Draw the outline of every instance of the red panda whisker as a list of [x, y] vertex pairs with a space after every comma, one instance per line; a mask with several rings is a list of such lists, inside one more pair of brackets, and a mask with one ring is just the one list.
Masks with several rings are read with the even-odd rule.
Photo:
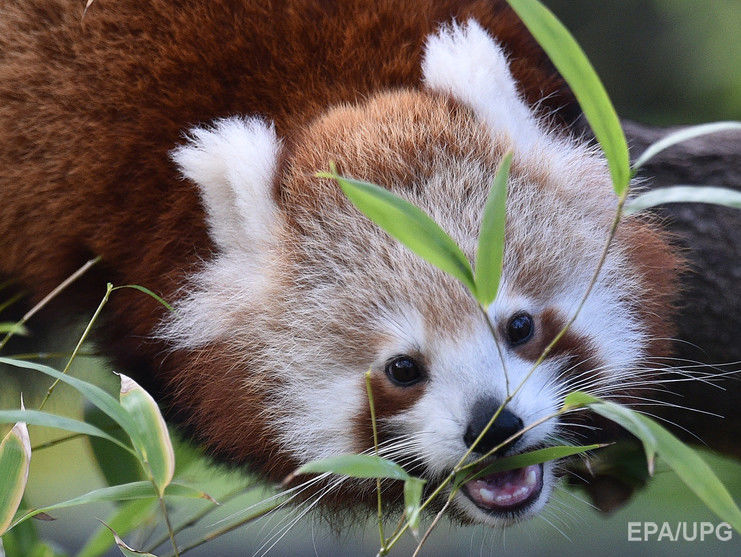
[[[539, 515], [539, 519], [546, 523], [570, 543], [573, 543], [571, 538], [550, 520], [545, 516], [546, 512], [544, 511]], [[552, 512], [548, 513], [552, 515]]]
[[[318, 505], [322, 498], [348, 480], [348, 477], [341, 476], [324, 488], [310, 499], [302, 502], [297, 506], [292, 508], [290, 512], [297, 515], [295, 518], [290, 519], [286, 517], [288, 524], [281, 526], [280, 522], [266, 535], [271, 536], [253, 553], [253, 557], [257, 556], [258, 554], [262, 557], [268, 554], [276, 544], [280, 542], [291, 529], [309, 512]], [[279, 531], [275, 532], [276, 528]]]
[[[310, 487], [314, 484], [320, 482], [331, 474], [327, 473], [322, 475], [315, 477], [309, 479], [296, 486], [283, 490], [273, 495], [260, 500], [260, 502], [250, 505], [247, 507], [234, 512], [214, 523], [214, 526], [230, 520], [236, 519], [240, 516], [249, 514], [253, 509], [264, 506], [264, 504], [286, 496], [286, 495], [291, 494], [286, 501], [282, 502], [275, 510], [281, 509], [302, 492]], [[273, 514], [273, 510], [268, 514]]]

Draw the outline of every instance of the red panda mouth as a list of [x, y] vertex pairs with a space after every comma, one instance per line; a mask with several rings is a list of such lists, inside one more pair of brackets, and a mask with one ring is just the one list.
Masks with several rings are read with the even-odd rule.
[[517, 469], [494, 473], [468, 482], [463, 487], [463, 492], [476, 506], [485, 511], [491, 513], [513, 512], [524, 508], [537, 499], [543, 488], [543, 467], [541, 463]]

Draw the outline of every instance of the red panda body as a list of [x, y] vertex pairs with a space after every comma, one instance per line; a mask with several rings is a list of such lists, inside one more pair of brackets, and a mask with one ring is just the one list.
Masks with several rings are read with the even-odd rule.
[[[3, 3], [0, 14], [0, 274], [18, 279], [37, 301], [90, 257], [103, 257], [84, 284], [97, 286], [85, 294], [76, 310], [92, 308], [105, 283], [145, 285], [169, 300], [180, 300], [184, 319], [173, 325], [161, 307], [141, 293], [119, 291], [112, 299], [100, 342], [119, 366], [158, 392], [170, 414], [186, 424], [213, 453], [278, 479], [304, 460], [346, 449], [366, 450], [367, 415], [362, 404], [341, 413], [347, 419], [325, 431], [318, 414], [295, 426], [307, 385], [317, 384], [316, 404], [331, 406], [343, 401], [322, 398], [336, 388], [306, 369], [306, 361], [323, 361], [321, 368], [366, 370], [379, 356], [363, 357], [365, 347], [387, 344], [390, 333], [363, 324], [394, 321], [396, 309], [413, 305], [422, 331], [452, 329], [451, 315], [471, 304], [463, 291], [446, 279], [411, 262], [389, 246], [372, 269], [397, 269], [394, 257], [439, 288], [404, 295], [403, 302], [385, 300], [395, 281], [384, 278], [367, 285], [353, 267], [361, 255], [341, 230], [350, 229], [363, 237], [361, 245], [384, 245], [388, 242], [341, 201], [336, 188], [313, 177], [334, 159], [345, 173], [388, 186], [398, 184], [416, 200], [418, 183], [437, 183], [441, 159], [455, 181], [473, 180], [472, 165], [456, 170], [457, 161], [475, 157], [484, 183], [511, 141], [490, 131], [486, 111], [459, 91], [460, 81], [440, 70], [434, 53], [470, 40], [489, 49], [486, 36], [500, 43], [520, 95], [508, 100], [532, 108], [525, 127], [544, 131], [536, 151], [557, 152], [575, 112], [573, 98], [536, 44], [504, 2], [476, 0], [354, 1], [289, 0], [277, 2], [233, 1], [97, 0], [81, 20], [83, 2], [33, 0]], [[621, 228], [619, 255], [634, 270], [633, 289], [618, 301], [647, 332], [642, 354], [664, 355], [670, 326], [663, 316], [671, 298], [677, 261], [654, 226], [635, 220]], [[207, 155], [221, 156], [235, 145], [242, 140], [246, 159], [259, 150], [261, 158], [245, 168], [223, 155], [225, 182], [258, 175], [267, 194], [247, 234], [235, 238], [224, 225], [247, 196], [202, 184], [216, 183]], [[570, 240], [572, 248], [588, 252], [592, 235], [606, 227], [609, 206], [604, 167], [587, 148], [577, 148], [592, 164], [573, 171], [573, 189], [597, 180], [603, 188], [582, 206], [601, 216]], [[383, 362], [372, 380], [381, 415], [391, 431], [401, 413], [413, 420], [419, 401], [425, 399], [424, 381], [405, 389], [388, 381]], [[565, 290], [540, 278], [550, 263], [517, 265], [528, 244], [513, 233], [510, 282], [522, 285], [524, 295], [563, 297]], [[530, 361], [563, 321], [563, 312], [543, 303], [536, 312], [537, 342], [519, 349], [518, 358]], [[547, 188], [559, 166], [515, 156], [514, 179]], [[561, 353], [588, 362], [595, 342], [586, 332], [573, 332], [561, 342]], [[466, 223], [475, 230], [481, 205], [465, 199], [460, 233], [453, 233], [470, 256]], [[314, 451], [305, 447], [345, 430], [359, 431], [351, 440]], [[519, 507], [495, 519], [482, 518], [463, 503], [457, 511], [471, 520], [508, 522], [522, 514]], [[554, 185], [554, 202], [576, 211], [579, 205]], [[317, 354], [310, 356], [312, 337], [336, 339]], [[363, 308], [342, 298], [343, 287], [350, 298], [375, 292]], [[362, 374], [342, 379], [362, 396]], [[254, 119], [229, 119], [183, 136], [194, 126], [240, 115]], [[317, 245], [351, 255], [315, 256]], [[417, 341], [413, 351], [421, 361], [431, 358]], [[239, 283], [253, 266], [261, 267], [254, 280]], [[333, 230], [336, 207], [348, 222]], [[450, 194], [480, 199], [479, 192], [452, 190]], [[192, 335], [209, 318], [202, 343]], [[305, 383], [294, 382], [293, 375], [306, 373]], [[407, 271], [402, 292], [414, 281]], [[308, 440], [296, 441], [304, 427]], [[461, 318], [461, 330], [474, 330]], [[319, 307], [320, 296], [332, 312]], [[418, 327], [414, 317], [404, 327]]]

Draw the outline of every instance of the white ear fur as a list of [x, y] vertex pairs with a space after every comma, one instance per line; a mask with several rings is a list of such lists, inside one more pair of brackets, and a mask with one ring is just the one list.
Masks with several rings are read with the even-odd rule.
[[207, 213], [207, 221], [212, 238], [223, 252], [238, 247], [245, 248], [270, 239], [277, 216], [277, 210], [271, 191], [281, 144], [275, 133], [274, 126], [258, 118], [232, 117], [218, 120], [209, 128], [198, 127], [188, 131], [188, 143], [173, 150], [171, 156], [183, 175], [197, 184]]
[[515, 81], [510, 72], [507, 60], [502, 49], [495, 41], [474, 19], [462, 25], [454, 22], [441, 28], [438, 33], [427, 37], [422, 66], [425, 85], [431, 90], [450, 94], [456, 99], [472, 108], [489, 126], [494, 135], [504, 132], [514, 141], [515, 147], [526, 150], [532, 147], [546, 135], [539, 127], [533, 113], [523, 101], [518, 93]]

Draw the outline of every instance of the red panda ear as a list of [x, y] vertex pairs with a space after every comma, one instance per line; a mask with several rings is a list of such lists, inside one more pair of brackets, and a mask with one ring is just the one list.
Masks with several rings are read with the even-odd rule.
[[527, 151], [543, 140], [547, 134], [541, 129], [533, 112], [518, 93], [516, 83], [510, 71], [504, 51], [497, 43], [475, 20], [471, 19], [461, 26], [455, 22], [444, 26], [437, 33], [427, 37], [422, 65], [425, 86], [431, 90], [447, 94], [473, 109], [477, 115], [487, 123], [493, 136], [509, 136], [516, 150]]
[[207, 128], [199, 127], [191, 129], [187, 135], [188, 143], [173, 150], [171, 156], [183, 175], [198, 185], [206, 213], [210, 233], [219, 250], [248, 249], [271, 239], [277, 218], [277, 208], [271, 193], [281, 142], [276, 136], [274, 126], [258, 118], [232, 117], [215, 121], [213, 125]]

